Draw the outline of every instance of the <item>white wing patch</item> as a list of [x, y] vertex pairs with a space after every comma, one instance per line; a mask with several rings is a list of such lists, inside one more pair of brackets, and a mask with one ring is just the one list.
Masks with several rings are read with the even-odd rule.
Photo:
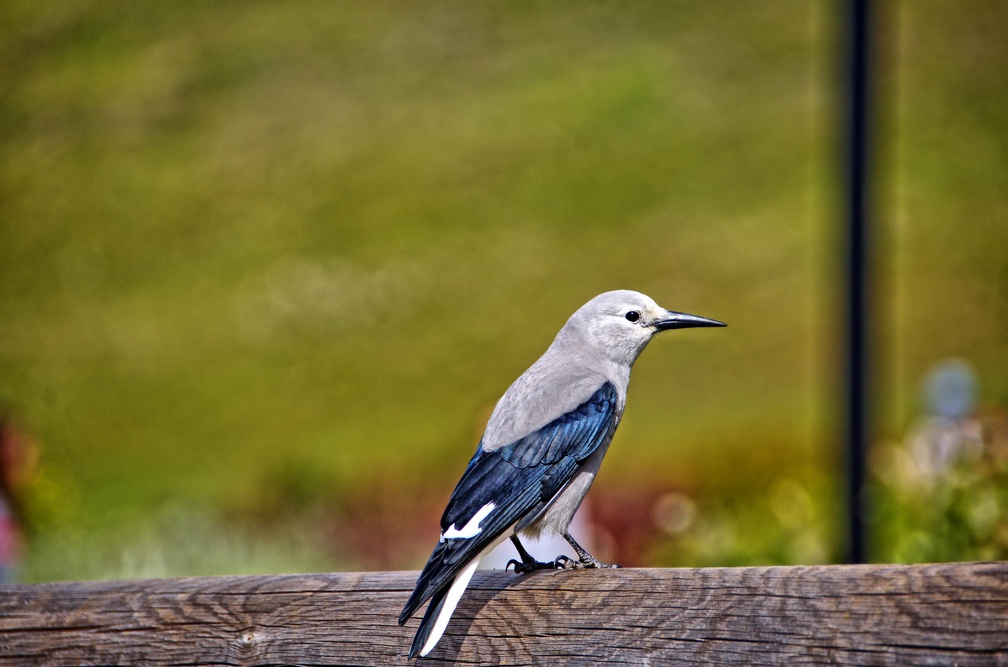
[[454, 523], [441, 534], [439, 541], [442, 542], [447, 539], [470, 538], [474, 537], [481, 532], [480, 522], [488, 516], [495, 508], [495, 504], [491, 502], [485, 505], [477, 511], [469, 521], [459, 530]]

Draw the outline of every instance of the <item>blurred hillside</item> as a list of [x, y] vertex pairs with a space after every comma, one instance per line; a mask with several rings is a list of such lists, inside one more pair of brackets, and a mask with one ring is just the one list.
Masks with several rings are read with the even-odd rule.
[[[570, 7], [547, 3], [223, 3], [13, 2], [0, 8], [0, 221], [0, 403], [39, 444], [40, 456], [25, 506], [34, 530], [25, 576], [34, 579], [420, 565], [442, 506], [472, 451], [494, 399], [542, 351], [571, 312], [597, 292], [624, 287], [645, 291], [666, 306], [727, 321], [727, 330], [679, 332], [655, 341], [636, 369], [626, 418], [597, 485], [596, 514], [605, 518], [628, 496], [645, 497], [638, 522], [653, 528], [655, 507], [692, 518], [663, 537], [645, 536], [629, 562], [696, 564], [827, 560], [839, 554], [838, 303], [839, 240], [837, 103], [839, 15], [830, 3], [583, 3]], [[956, 354], [976, 363], [985, 399], [1008, 403], [1005, 64], [997, 4], [969, 11], [907, 2], [890, 17], [879, 214], [885, 244], [882, 337], [880, 417], [895, 435], [916, 412], [915, 384], [935, 359]]]

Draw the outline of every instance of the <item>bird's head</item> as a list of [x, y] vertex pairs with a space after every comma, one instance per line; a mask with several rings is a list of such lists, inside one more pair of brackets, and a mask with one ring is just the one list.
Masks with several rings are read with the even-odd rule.
[[627, 290], [618, 290], [601, 294], [592, 299], [574, 313], [564, 328], [598, 348], [606, 358], [616, 363], [630, 365], [656, 333], [667, 330], [697, 327], [724, 327], [724, 323], [711, 319], [665, 309], [648, 296], [638, 292]]

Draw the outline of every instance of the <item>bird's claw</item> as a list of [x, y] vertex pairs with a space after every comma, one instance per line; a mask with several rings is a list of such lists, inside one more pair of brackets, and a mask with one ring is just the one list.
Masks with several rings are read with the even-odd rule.
[[510, 559], [505, 567], [505, 572], [513, 566], [516, 574], [524, 574], [538, 570], [549, 569], [558, 569], [555, 562], [541, 562], [533, 560], [525, 561], [519, 561], [515, 559]]
[[570, 558], [565, 555], [560, 555], [554, 559], [553, 564], [555, 569], [561, 570], [572, 569], [577, 561], [574, 561]]

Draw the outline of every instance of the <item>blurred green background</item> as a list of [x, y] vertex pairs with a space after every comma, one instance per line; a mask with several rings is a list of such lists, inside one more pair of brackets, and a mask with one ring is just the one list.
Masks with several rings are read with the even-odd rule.
[[[728, 330], [679, 332], [656, 340], [638, 363], [623, 424], [589, 499], [599, 553], [628, 565], [714, 565], [831, 562], [843, 554], [842, 349], [842, 7], [833, 2], [442, 2], [408, 3], [246, 2], [180, 3], [9, 0], [0, 7], [0, 406], [5, 416], [9, 489], [27, 537], [19, 575], [24, 580], [419, 567], [432, 547], [441, 510], [498, 395], [544, 350], [570, 313], [598, 291], [638, 288], [664, 305], [729, 322]], [[1008, 47], [1003, 4], [903, 1], [879, 17], [876, 80], [876, 442], [872, 460], [872, 559], [1004, 558], [1008, 553], [1008, 427]], [[936, 362], [963, 357], [975, 374], [975, 408], [953, 420], [954, 453], [945, 465], [927, 467], [910, 442], [921, 421], [920, 383]]]

